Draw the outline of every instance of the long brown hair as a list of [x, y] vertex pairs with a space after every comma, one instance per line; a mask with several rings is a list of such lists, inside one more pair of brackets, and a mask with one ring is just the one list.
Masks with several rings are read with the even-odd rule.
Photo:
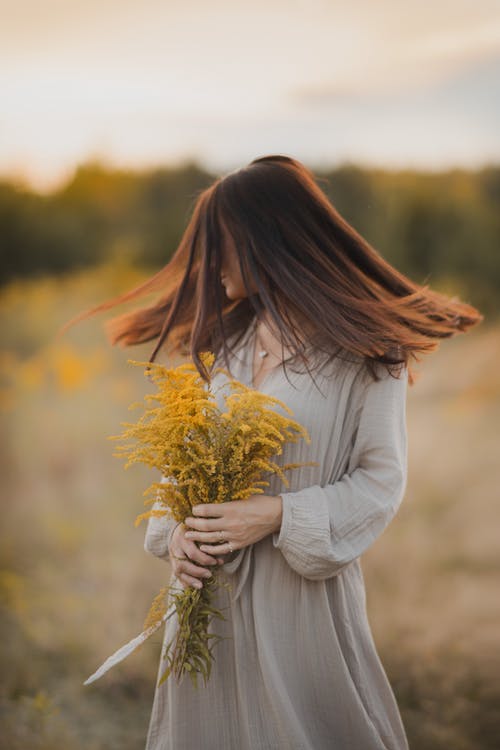
[[[437, 349], [439, 339], [448, 338], [484, 320], [475, 307], [415, 283], [390, 265], [337, 211], [317, 183], [311, 171], [295, 159], [282, 155], [269, 155], [254, 159], [246, 166], [226, 174], [198, 193], [190, 219], [172, 259], [148, 280], [133, 289], [83, 313], [67, 323], [64, 329], [81, 319], [152, 292], [161, 292], [155, 304], [115, 317], [106, 325], [112, 345], [128, 346], [157, 340], [149, 361], [153, 363], [160, 348], [169, 344], [169, 354], [190, 355], [204, 381], [211, 379], [199, 356], [205, 349], [221, 355], [229, 369], [228, 340], [237, 344], [255, 316], [267, 311], [292, 353], [305, 361], [306, 341], [335, 358], [348, 354], [362, 359], [376, 380], [375, 363], [381, 363], [392, 373], [394, 367], [408, 366], [409, 385], [415, 381], [408, 358]], [[248, 297], [230, 301], [220, 280], [224, 232], [228, 231], [237, 253]]]

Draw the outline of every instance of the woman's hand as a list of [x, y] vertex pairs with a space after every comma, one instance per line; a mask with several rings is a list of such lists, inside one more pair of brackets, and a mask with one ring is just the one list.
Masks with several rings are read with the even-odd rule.
[[189, 517], [185, 519], [185, 525], [190, 528], [185, 534], [185, 538], [200, 542], [200, 550], [213, 555], [226, 554], [256, 542], [268, 535], [280, 529], [282, 514], [282, 497], [258, 494], [246, 499], [221, 503], [200, 504], [192, 508], [195, 517]]
[[169, 552], [171, 560], [171, 566], [174, 573], [181, 583], [182, 587], [193, 586], [200, 589], [204, 583], [199, 579], [208, 578], [212, 575], [212, 571], [206, 566], [222, 564], [225, 560], [210, 555], [200, 550], [194, 541], [189, 540], [184, 534], [187, 530], [183, 523], [177, 525], [172, 534], [169, 545]]

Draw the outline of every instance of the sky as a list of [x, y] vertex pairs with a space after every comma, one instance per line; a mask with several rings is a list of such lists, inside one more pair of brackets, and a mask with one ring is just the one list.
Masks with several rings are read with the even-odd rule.
[[96, 159], [113, 166], [139, 169], [193, 160], [218, 174], [240, 167], [257, 156], [278, 152], [296, 157], [312, 167], [325, 168], [347, 162], [390, 168], [444, 169], [455, 166], [474, 167], [500, 162], [500, 0], [286, 0], [43, 0], [0, 1], [0, 175], [26, 181], [43, 193], [66, 181], [81, 163]]

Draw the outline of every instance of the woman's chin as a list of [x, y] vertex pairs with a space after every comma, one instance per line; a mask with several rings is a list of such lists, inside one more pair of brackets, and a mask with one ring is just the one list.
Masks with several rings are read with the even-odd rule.
[[231, 286], [230, 284], [226, 284], [225, 286], [224, 284], [225, 292], [226, 296], [230, 299], [234, 299], [234, 291]]
[[247, 296], [245, 290], [239, 289], [235, 287], [230, 283], [226, 282], [223, 286], [225, 290], [225, 293], [228, 299], [233, 300], [242, 299]]

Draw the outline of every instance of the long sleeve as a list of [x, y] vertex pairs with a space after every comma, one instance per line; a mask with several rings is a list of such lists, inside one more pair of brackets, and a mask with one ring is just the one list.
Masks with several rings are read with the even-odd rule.
[[336, 575], [357, 558], [380, 536], [396, 513], [404, 496], [407, 479], [407, 458], [406, 403], [408, 372], [406, 366], [399, 378], [392, 377], [386, 369], [380, 381], [370, 381], [362, 390], [359, 423], [355, 436], [347, 472], [336, 481], [325, 486], [313, 485], [295, 492], [280, 493], [283, 500], [282, 524], [279, 531], [273, 533], [273, 545], [280, 549], [289, 565], [303, 577], [313, 580], [322, 580]]
[[[170, 560], [169, 549], [170, 537], [179, 522], [172, 518], [166, 516], [162, 517], [156, 517], [152, 516], [148, 518], [146, 531], [144, 541], [144, 550], [166, 561]], [[154, 510], [164, 509], [165, 506], [156, 500], [152, 506]], [[160, 482], [165, 483], [169, 481], [174, 481], [162, 475]]]

